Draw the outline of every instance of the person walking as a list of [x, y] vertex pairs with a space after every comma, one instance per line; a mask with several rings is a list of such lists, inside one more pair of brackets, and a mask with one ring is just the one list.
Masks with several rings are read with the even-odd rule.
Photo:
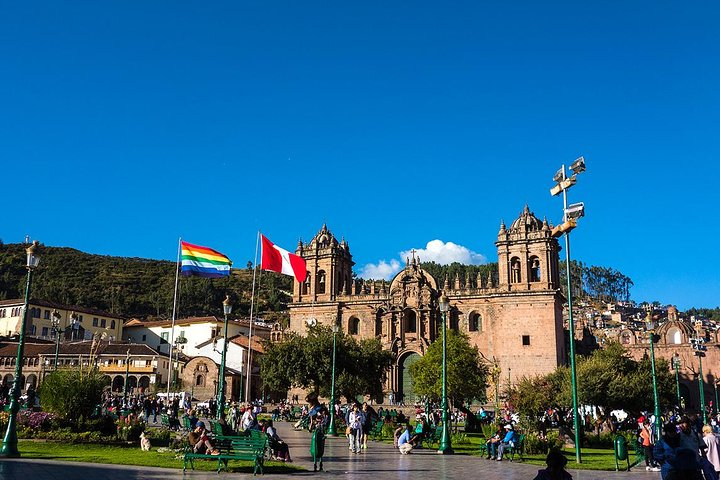
[[708, 472], [708, 464], [711, 466], [715, 473], [716, 480], [720, 474], [720, 438], [714, 434], [711, 425], [704, 425], [702, 429], [703, 433], [703, 440], [707, 448], [705, 455], [706, 464], [703, 469], [706, 473], [706, 478], [710, 472]]
[[349, 415], [348, 420], [350, 451], [353, 453], [359, 453], [361, 450], [361, 441], [363, 432], [362, 428], [365, 418], [362, 412], [356, 403]]
[[653, 454], [654, 443], [653, 440], [653, 434], [650, 425], [650, 421], [647, 419], [643, 419], [640, 423], [640, 436], [645, 455], [646, 471], [661, 471], [654, 459]]

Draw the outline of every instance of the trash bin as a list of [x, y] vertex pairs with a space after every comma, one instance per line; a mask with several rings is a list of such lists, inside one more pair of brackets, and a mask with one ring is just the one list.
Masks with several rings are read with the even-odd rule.
[[627, 471], [631, 470], [630, 469], [629, 456], [628, 454], [627, 441], [625, 437], [621, 435], [617, 435], [614, 440], [614, 451], [616, 466], [616, 471], [620, 470], [619, 469], [619, 462], [623, 461], [627, 461]]

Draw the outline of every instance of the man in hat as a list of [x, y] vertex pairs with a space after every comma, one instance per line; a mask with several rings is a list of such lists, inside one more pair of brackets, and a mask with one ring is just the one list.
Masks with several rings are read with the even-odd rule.
[[496, 460], [501, 461], [505, 449], [510, 446], [514, 446], [517, 441], [517, 434], [514, 430], [512, 425], [508, 423], [505, 426], [506, 433], [505, 436], [498, 446], [498, 455]]

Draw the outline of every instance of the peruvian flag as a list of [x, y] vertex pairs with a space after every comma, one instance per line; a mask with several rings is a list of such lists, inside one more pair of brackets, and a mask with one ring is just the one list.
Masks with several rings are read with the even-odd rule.
[[307, 276], [306, 263], [302, 257], [291, 253], [275, 245], [263, 235], [261, 234], [262, 245], [261, 264], [261, 269], [293, 276], [301, 283], [305, 281]]

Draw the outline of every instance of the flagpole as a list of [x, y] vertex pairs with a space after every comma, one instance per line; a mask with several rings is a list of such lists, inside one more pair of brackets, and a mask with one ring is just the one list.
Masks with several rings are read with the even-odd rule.
[[166, 401], [169, 405], [170, 399], [170, 388], [172, 377], [173, 342], [174, 338], [174, 329], [176, 318], [177, 308], [178, 286], [179, 281], [180, 261], [182, 239], [180, 236], [178, 243], [176, 270], [174, 293], [172, 317], [171, 329], [169, 341], [169, 358], [168, 373], [167, 394]]
[[248, 359], [247, 364], [246, 378], [245, 395], [245, 400], [248, 404], [250, 401], [250, 390], [251, 368], [251, 359], [252, 353], [251, 345], [253, 321], [254, 305], [256, 284], [257, 262], [259, 243], [261, 233], [258, 229], [256, 240], [256, 246], [254, 262], [253, 276], [253, 280], [251, 296], [250, 321], [248, 339], [248, 346], [247, 355]]

